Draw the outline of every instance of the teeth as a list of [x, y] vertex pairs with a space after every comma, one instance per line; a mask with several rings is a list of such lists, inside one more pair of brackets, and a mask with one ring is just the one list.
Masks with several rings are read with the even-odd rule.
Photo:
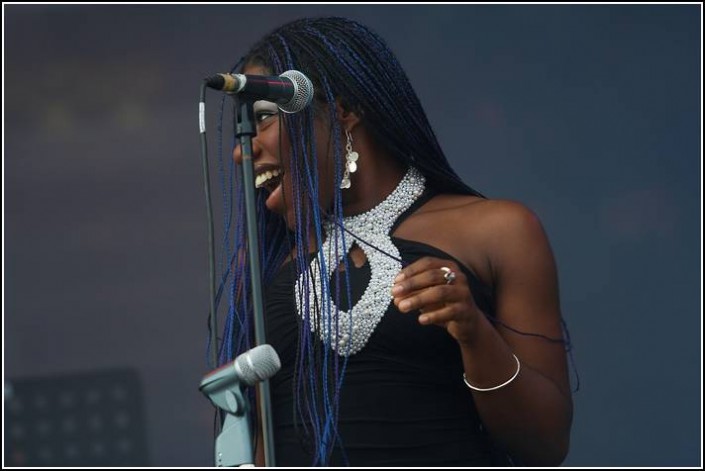
[[255, 179], [255, 184], [256, 188], [260, 188], [262, 186], [268, 181], [274, 177], [278, 177], [281, 172], [275, 169], [276, 170], [266, 171], [259, 175]]

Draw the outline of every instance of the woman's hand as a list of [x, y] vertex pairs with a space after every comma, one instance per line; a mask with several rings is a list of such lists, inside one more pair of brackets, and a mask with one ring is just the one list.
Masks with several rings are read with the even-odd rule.
[[430, 257], [423, 257], [401, 270], [392, 289], [395, 304], [402, 313], [408, 313], [417, 310], [421, 312], [418, 322], [425, 325], [432, 324], [442, 326], [461, 344], [472, 344], [478, 317], [483, 315], [476, 305], [465, 275], [454, 261]]

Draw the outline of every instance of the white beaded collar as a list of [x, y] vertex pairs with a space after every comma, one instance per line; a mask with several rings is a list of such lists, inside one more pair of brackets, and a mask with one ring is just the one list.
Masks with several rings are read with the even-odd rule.
[[[311, 260], [307, 287], [303, 274], [299, 276], [295, 288], [297, 313], [302, 319], [306, 319], [304, 298], [308, 292], [308, 305], [313, 311], [309, 320], [312, 332], [317, 332], [324, 343], [331, 346], [340, 356], [348, 356], [359, 352], [366, 344], [386, 311], [391, 300], [391, 290], [394, 279], [402, 268], [399, 250], [392, 242], [390, 232], [395, 222], [421, 195], [425, 188], [425, 178], [419, 171], [411, 167], [393, 192], [377, 206], [362, 214], [344, 218], [345, 245], [342, 240], [341, 230], [334, 231], [334, 222], [325, 222], [326, 238], [318, 255]], [[321, 265], [320, 254], [324, 253], [326, 275], [324, 279], [326, 284], [351, 248], [354, 242], [364, 251], [370, 266], [370, 280], [362, 296], [350, 311], [339, 309], [329, 295], [322, 296], [320, 269]], [[339, 249], [336, 258], [336, 245]]]

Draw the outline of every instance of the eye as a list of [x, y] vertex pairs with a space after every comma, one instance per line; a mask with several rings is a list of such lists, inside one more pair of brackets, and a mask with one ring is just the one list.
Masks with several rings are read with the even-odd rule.
[[267, 110], [263, 110], [256, 113], [256, 122], [259, 124], [267, 120], [271, 117], [277, 115], [278, 113]]
[[261, 100], [254, 103], [254, 110], [255, 118], [257, 125], [265, 125], [274, 120], [270, 119], [274, 116], [278, 115], [279, 110], [276, 104], [268, 101]]

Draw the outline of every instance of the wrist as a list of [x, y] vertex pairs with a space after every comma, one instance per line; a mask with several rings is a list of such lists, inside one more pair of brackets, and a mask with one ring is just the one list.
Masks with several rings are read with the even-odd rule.
[[514, 381], [519, 374], [521, 366], [519, 360], [510, 347], [494, 326], [484, 314], [478, 311], [479, 313], [475, 327], [472, 331], [472, 335], [459, 342], [461, 354], [464, 366], [465, 381], [471, 389], [480, 390], [494, 390], [497, 385], [505, 386]]
[[456, 339], [462, 351], [466, 351], [470, 352], [477, 349], [485, 341], [496, 331], [483, 311], [476, 307], [476, 312], [473, 317], [474, 317], [472, 327], [466, 335], [460, 336]]

